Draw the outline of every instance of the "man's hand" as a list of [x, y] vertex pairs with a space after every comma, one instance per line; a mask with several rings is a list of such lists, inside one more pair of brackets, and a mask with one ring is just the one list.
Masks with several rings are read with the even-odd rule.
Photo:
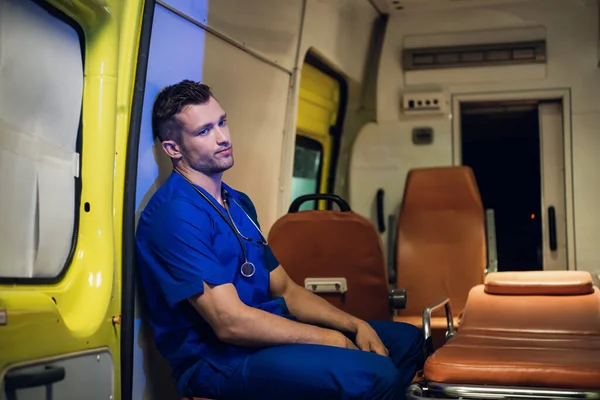
[[350, 349], [355, 350], [359, 350], [355, 344], [347, 337], [343, 334], [337, 331], [331, 331], [332, 334], [330, 339], [325, 342], [325, 344], [330, 346]]
[[359, 325], [356, 332], [356, 343], [359, 349], [365, 351], [373, 352], [387, 357], [389, 353], [387, 349], [383, 344], [381, 340], [373, 328], [367, 323], [363, 321]]
[[[337, 333], [327, 338], [323, 344], [338, 347], [368, 351], [387, 356], [388, 352], [378, 336], [368, 323], [340, 310], [322, 298], [300, 286], [291, 280], [283, 268], [279, 266], [270, 273], [270, 295], [275, 296], [280, 296], [284, 297], [289, 310], [299, 321], [309, 324], [330, 328]], [[358, 347], [341, 332], [357, 335], [355, 341]]]

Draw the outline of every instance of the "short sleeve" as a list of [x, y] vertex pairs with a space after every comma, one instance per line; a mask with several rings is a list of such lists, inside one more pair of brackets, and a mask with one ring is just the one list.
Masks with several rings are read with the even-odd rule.
[[221, 263], [212, 249], [212, 238], [213, 224], [211, 218], [205, 210], [185, 199], [178, 199], [164, 205], [155, 211], [151, 218], [142, 231], [138, 231], [138, 246], [141, 251], [145, 250], [144, 261], [155, 278], [170, 306], [174, 307], [179, 302], [197, 294], [202, 294], [204, 290], [204, 282], [214, 285], [231, 283], [233, 279]]
[[277, 268], [280, 264], [277, 258], [276, 258], [269, 245], [266, 245], [267, 259], [266, 263], [266, 267], [269, 272], [271, 272]]
[[[245, 193], [237, 191], [237, 193], [241, 204], [244, 209], [256, 224], [260, 228], [256, 209], [253, 203], [249, 197]], [[265, 265], [266, 269], [270, 272], [277, 268], [280, 264], [269, 245], [265, 245], [266, 260]]]

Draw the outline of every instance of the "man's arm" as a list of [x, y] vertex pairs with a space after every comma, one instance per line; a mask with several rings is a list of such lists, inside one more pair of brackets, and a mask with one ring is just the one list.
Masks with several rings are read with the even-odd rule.
[[220, 340], [235, 345], [251, 347], [262, 347], [287, 344], [317, 344], [348, 348], [356, 348], [352, 342], [339, 332], [297, 322], [251, 307], [246, 306], [239, 298], [235, 287], [231, 284], [215, 286], [204, 284], [204, 294], [192, 296], [188, 300], [211, 326]]
[[211, 326], [221, 340], [233, 344], [258, 347], [291, 343], [309, 343], [343, 347], [353, 347], [352, 343], [336, 331], [315, 327], [286, 319], [248, 306], [242, 303], [234, 286], [232, 273], [223, 266], [214, 251], [210, 230], [211, 220], [208, 213], [189, 201], [184, 199], [173, 201], [155, 212], [152, 220], [138, 232], [137, 240], [146, 245], [151, 268], [147, 269], [159, 283], [161, 292], [170, 306], [174, 307], [182, 301], [189, 301]]
[[293, 282], [281, 265], [270, 272], [270, 291], [272, 295], [283, 297], [292, 315], [302, 322], [328, 327], [338, 331], [356, 335], [356, 344], [361, 350], [368, 351], [387, 356], [388, 352], [375, 331], [368, 323], [337, 308], [325, 300]]
[[[272, 295], [284, 297], [289, 310], [298, 320], [311, 324], [315, 324], [329, 327], [341, 332], [356, 333], [358, 326], [365, 322], [338, 309], [320, 297], [299, 286], [292, 281], [279, 263], [269, 246], [266, 247], [267, 256], [267, 267], [270, 272], [270, 291]], [[238, 191], [240, 202], [244, 205], [244, 209], [256, 224], [260, 227], [257, 216], [257, 212], [250, 198], [244, 193]]]
[[351, 333], [355, 333], [363, 321], [337, 308], [319, 296], [298, 285], [293, 281], [289, 277], [282, 266], [279, 266], [270, 273], [270, 289], [271, 295], [284, 297], [289, 310], [299, 321], [328, 327], [342, 332]]
[[[266, 266], [270, 273], [270, 291], [272, 295], [283, 297], [286, 301], [288, 308], [294, 316], [302, 322], [329, 327], [341, 332], [356, 334], [356, 342], [359, 348], [366, 351], [371, 351], [387, 356], [387, 350], [371, 326], [363, 321], [339, 310], [326, 301], [294, 283], [289, 277], [279, 263], [268, 244], [266, 248]], [[242, 192], [238, 192], [243, 207], [255, 223], [259, 226], [256, 209], [249, 197]], [[344, 347], [355, 348], [357, 347], [342, 334], [347, 343]]]

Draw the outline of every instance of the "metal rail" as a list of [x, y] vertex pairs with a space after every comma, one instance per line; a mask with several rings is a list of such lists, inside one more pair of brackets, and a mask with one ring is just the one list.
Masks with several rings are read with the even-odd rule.
[[[406, 394], [407, 400], [424, 400], [432, 398], [452, 399], [456, 400], [461, 399], [467, 400], [486, 399], [508, 400], [529, 399], [544, 400], [551, 399], [562, 400], [585, 399], [600, 399], [600, 392], [587, 390], [573, 390], [542, 388], [516, 387], [484, 386], [445, 384], [430, 382], [425, 388], [419, 384], [414, 384], [409, 387]], [[434, 397], [429, 396], [430, 393]]]

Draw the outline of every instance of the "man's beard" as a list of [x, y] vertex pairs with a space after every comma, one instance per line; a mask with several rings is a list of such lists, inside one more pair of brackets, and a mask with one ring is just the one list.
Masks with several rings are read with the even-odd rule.
[[234, 163], [233, 154], [228, 158], [219, 160], [214, 159], [204, 160], [198, 160], [195, 162], [189, 164], [191, 168], [205, 175], [210, 176], [222, 173], [227, 170], [233, 167]]

